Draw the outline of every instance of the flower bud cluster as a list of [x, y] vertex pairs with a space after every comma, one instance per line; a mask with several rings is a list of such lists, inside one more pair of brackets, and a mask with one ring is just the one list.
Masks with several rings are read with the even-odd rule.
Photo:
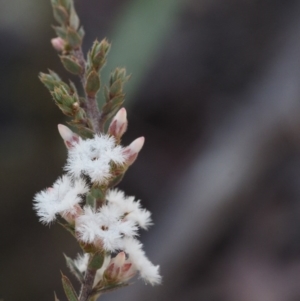
[[[106, 258], [102, 266], [97, 269], [97, 276], [94, 282], [94, 286], [101, 287], [118, 284], [126, 282], [138, 272], [145, 281], [154, 284], [160, 283], [159, 267], [152, 264], [145, 255], [141, 244], [137, 239], [139, 228], [146, 229], [151, 225], [151, 213], [141, 207], [140, 202], [133, 197], [128, 197], [121, 191], [112, 188], [115, 178], [120, 177], [133, 162], [142, 148], [144, 141], [143, 137], [137, 139], [125, 148], [117, 142], [127, 128], [126, 110], [122, 108], [111, 122], [109, 134], [95, 134], [93, 138], [84, 140], [65, 126], [59, 124], [58, 128], [68, 150], [68, 156], [65, 168], [66, 173], [55, 182], [51, 187], [36, 194], [34, 198], [34, 207], [42, 223], [49, 224], [59, 217], [65, 220], [82, 247], [84, 251], [93, 253], [102, 252]], [[75, 261], [77, 268], [84, 274], [88, 267], [88, 254]], [[111, 255], [117, 252], [116, 257]]]

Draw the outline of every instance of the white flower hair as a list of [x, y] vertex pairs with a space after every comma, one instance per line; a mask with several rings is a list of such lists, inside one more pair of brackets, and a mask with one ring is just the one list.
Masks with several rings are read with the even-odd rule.
[[126, 157], [123, 152], [122, 146], [116, 144], [114, 137], [106, 135], [96, 135], [91, 139], [82, 140], [80, 137], [78, 142], [73, 145], [69, 150], [67, 162], [65, 169], [69, 174], [78, 177], [82, 174], [84, 174], [90, 177], [91, 181], [99, 184], [106, 183], [111, 177], [111, 163], [114, 163], [118, 165], [124, 164]]
[[104, 205], [98, 211], [94, 211], [90, 206], [84, 206], [84, 213], [77, 218], [76, 221], [75, 228], [80, 240], [84, 242], [89, 243], [100, 244], [106, 251], [110, 251], [112, 252], [122, 248], [123, 246], [123, 237], [132, 237], [137, 235], [137, 231], [138, 229], [134, 222], [129, 220], [122, 220], [121, 216], [119, 211], [114, 208]]
[[123, 244], [124, 245], [123, 249], [127, 254], [128, 255], [128, 259], [140, 273], [140, 277], [144, 279], [144, 280], [152, 285], [159, 284], [161, 283], [161, 277], [159, 273], [159, 266], [155, 266], [150, 262], [146, 256], [144, 251], [142, 249], [142, 243], [137, 240], [133, 238], [127, 238], [129, 237], [125, 238], [124, 237]]
[[108, 202], [108, 206], [115, 207], [119, 209], [125, 220], [131, 220], [137, 224], [140, 227], [147, 230], [149, 226], [152, 225], [151, 214], [148, 210], [141, 208], [140, 200], [135, 201], [135, 197], [131, 196], [125, 196], [124, 192], [116, 189], [112, 189], [107, 192], [106, 198]]
[[64, 175], [54, 183], [52, 187], [44, 190], [36, 194], [34, 198], [34, 207], [39, 217], [41, 222], [45, 224], [49, 224], [56, 219], [57, 214], [65, 215], [68, 214], [75, 214], [77, 210], [76, 205], [82, 201], [82, 195], [86, 194], [89, 189], [84, 180], [80, 178], [73, 180], [70, 176]]

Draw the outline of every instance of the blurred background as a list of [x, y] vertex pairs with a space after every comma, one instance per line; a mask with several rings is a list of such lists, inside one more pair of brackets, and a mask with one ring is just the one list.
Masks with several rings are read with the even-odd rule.
[[[130, 169], [120, 187], [129, 195], [135, 195], [152, 214], [155, 224], [150, 231], [141, 233], [146, 252], [152, 262], [161, 266], [163, 285], [154, 288], [139, 281], [127, 288], [102, 296], [101, 300], [160, 301], [300, 301], [300, 10], [300, 2], [294, 0], [74, 0], [86, 32], [83, 50], [87, 51], [94, 39], [107, 37], [112, 43], [112, 50], [103, 75], [107, 77], [115, 66], [125, 66], [132, 77], [126, 87], [129, 128], [123, 140], [125, 145], [141, 135], [146, 136], [146, 143], [137, 161]], [[58, 134], [56, 125], [67, 121], [54, 104], [48, 92], [38, 80], [38, 73], [49, 68], [61, 74], [65, 80], [70, 77], [63, 69], [49, 41], [55, 36], [50, 24], [54, 24], [49, 0], [0, 0], [0, 194], [0, 300], [53, 300], [54, 289], [61, 301], [65, 300], [60, 280], [60, 270], [69, 276], [62, 253], [74, 258], [79, 251], [73, 238], [58, 225], [47, 227], [41, 225], [32, 209], [32, 198], [35, 193], [51, 185], [61, 173], [67, 155], [64, 145]]]

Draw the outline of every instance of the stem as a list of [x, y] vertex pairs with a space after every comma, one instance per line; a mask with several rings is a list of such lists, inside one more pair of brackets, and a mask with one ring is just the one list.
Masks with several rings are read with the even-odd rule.
[[97, 270], [95, 269], [87, 269], [86, 273], [85, 274], [84, 282], [82, 286], [81, 291], [79, 298], [79, 301], [88, 301], [90, 297], [92, 291], [92, 287], [94, 282], [94, 280], [96, 273]]
[[106, 120], [106, 119], [103, 113], [100, 113], [99, 122], [99, 128], [101, 132], [104, 132], [104, 127]]
[[[94, 132], [97, 133], [103, 132], [103, 129], [104, 128], [100, 127], [100, 113], [96, 97], [90, 97], [86, 95], [86, 112], [91, 121]], [[85, 77], [86, 63], [81, 47], [77, 49], [72, 52], [77, 59], [82, 68], [83, 72], [79, 77], [80, 77], [81, 83], [85, 91], [86, 75]]]
[[88, 115], [91, 120], [95, 133], [99, 133], [104, 131], [102, 130], [104, 129], [100, 128], [100, 121], [99, 123], [100, 118], [100, 114], [97, 102], [95, 97], [90, 97], [86, 96], [87, 100], [87, 110], [86, 110]]

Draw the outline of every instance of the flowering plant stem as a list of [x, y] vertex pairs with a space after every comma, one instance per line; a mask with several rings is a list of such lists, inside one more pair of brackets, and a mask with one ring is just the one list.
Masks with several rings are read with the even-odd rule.
[[154, 266], [147, 258], [137, 237], [139, 228], [146, 229], [152, 224], [149, 211], [142, 208], [139, 200], [127, 196], [121, 191], [114, 188], [122, 179], [128, 169], [135, 161], [144, 143], [144, 137], [138, 138], [125, 148], [121, 144], [121, 139], [127, 128], [127, 111], [122, 107], [125, 97], [122, 86], [129, 79], [124, 68], [116, 68], [111, 74], [108, 87], [104, 87], [105, 102], [100, 111], [96, 99], [100, 89], [100, 71], [105, 64], [110, 45], [105, 38], [100, 42], [96, 40], [85, 58], [81, 48], [84, 32], [74, 7], [73, 0], [51, 0], [55, 19], [61, 25], [54, 28], [58, 36], [50, 41], [55, 49], [61, 53], [60, 58], [66, 70], [80, 77], [85, 96], [80, 97], [74, 84], [65, 82], [52, 70], [48, 74], [40, 73], [40, 79], [49, 90], [56, 104], [65, 115], [71, 118], [69, 124], [76, 129], [78, 134], [62, 124], [58, 125], [59, 132], [68, 150], [68, 156], [64, 175], [56, 180], [52, 186], [36, 194], [34, 198], [34, 208], [42, 223], [49, 224], [57, 219], [61, 219], [60, 224], [72, 234], [82, 248], [83, 253], [75, 261], [65, 255], [68, 268], [81, 283], [81, 288], [78, 296], [68, 276], [62, 275], [62, 283], [68, 301], [95, 301], [102, 293], [129, 285], [129, 280], [139, 273], [140, 277], [152, 285], [160, 283], [159, 266]]
[[85, 274], [84, 283], [82, 284], [81, 293], [80, 291], [79, 301], [88, 301], [90, 298], [92, 301], [93, 297], [91, 295], [93, 285], [96, 273], [96, 270], [92, 269], [87, 269], [86, 273]]
[[[86, 112], [91, 121], [93, 129], [95, 133], [99, 133], [102, 132], [103, 134], [104, 129], [103, 124], [100, 129], [100, 121], [99, 123], [100, 117], [100, 113], [96, 97], [95, 96], [93, 97], [86, 95]], [[82, 68], [82, 70], [86, 70], [86, 62], [83, 54], [81, 46], [80, 48], [73, 50], [74, 55], [77, 59]], [[83, 87], [84, 88], [86, 84], [86, 77], [84, 73], [83, 72], [80, 76], [81, 83]]]

